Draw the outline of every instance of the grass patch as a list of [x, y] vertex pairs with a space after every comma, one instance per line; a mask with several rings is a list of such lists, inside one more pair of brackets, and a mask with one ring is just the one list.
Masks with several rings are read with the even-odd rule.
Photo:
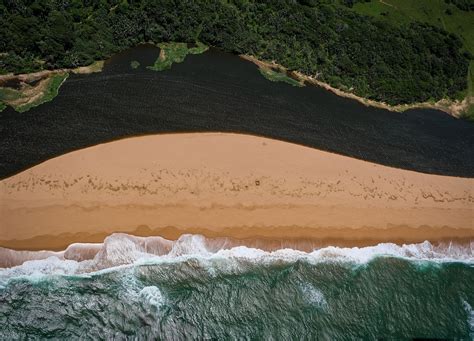
[[91, 64], [87, 66], [78, 67], [74, 69], [70, 70], [74, 73], [77, 74], [87, 74], [101, 72], [104, 66], [104, 61], [96, 61]]
[[286, 73], [269, 69], [270, 68], [259, 67], [259, 70], [262, 75], [267, 79], [274, 82], [284, 82], [293, 86], [301, 87], [305, 84], [296, 80], [288, 76]]
[[15, 110], [19, 112], [24, 112], [34, 107], [44, 103], [50, 101], [56, 97], [58, 93], [60, 87], [70, 74], [65, 73], [63, 74], [55, 74], [49, 79], [43, 94], [36, 99], [23, 105], [15, 107]]
[[18, 112], [24, 112], [43, 103], [50, 101], [57, 96], [59, 88], [69, 75], [68, 73], [63, 73], [61, 74], [55, 74], [44, 80], [34, 87], [27, 85], [23, 86], [22, 90], [17, 90], [9, 88], [0, 88], [0, 102], [2, 110], [4, 110], [6, 106], [11, 106]]
[[14, 89], [1, 87], [0, 90], [0, 101], [3, 103], [7, 103], [10, 101], [12, 101], [20, 99], [22, 96], [21, 92], [17, 90]]
[[472, 122], [474, 122], [474, 105], [472, 104], [471, 104], [466, 111], [461, 114], [460, 118], [462, 118]]
[[163, 43], [159, 44], [160, 49], [160, 54], [153, 66], [146, 67], [151, 70], [157, 71], [161, 71], [165, 70], [170, 69], [173, 63], [182, 63], [188, 54], [200, 54], [204, 52], [209, 48], [205, 45], [199, 42], [197, 42], [195, 47], [189, 48], [187, 43], [182, 43], [170, 42], [168, 43]]
[[200, 42], [196, 42], [196, 46], [195, 47], [189, 48], [189, 54], [199, 54], [203, 53], [209, 49], [210, 48], [206, 45]]
[[131, 61], [130, 65], [132, 69], [137, 69], [140, 65], [140, 63], [138, 61], [134, 60], [132, 61]]
[[17, 100], [21, 98], [22, 96], [21, 92], [17, 90], [9, 88], [1, 87], [0, 88], [0, 112], [1, 112], [7, 108], [8, 104], [8, 102]]

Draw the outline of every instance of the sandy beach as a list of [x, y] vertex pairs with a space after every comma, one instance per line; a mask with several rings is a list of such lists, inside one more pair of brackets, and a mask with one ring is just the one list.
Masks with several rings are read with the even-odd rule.
[[17, 249], [44, 249], [59, 250], [74, 242], [100, 242], [112, 232], [124, 232], [141, 236], [158, 235], [172, 240], [185, 233], [199, 233], [209, 237], [227, 237], [241, 239], [276, 240], [280, 239], [311, 240], [324, 245], [368, 245], [383, 242], [411, 243], [423, 241], [470, 240], [474, 237], [474, 179], [430, 175], [392, 168], [284, 142], [247, 135], [212, 133], [143, 136], [121, 140], [76, 151], [45, 162], [0, 182], [0, 246]]

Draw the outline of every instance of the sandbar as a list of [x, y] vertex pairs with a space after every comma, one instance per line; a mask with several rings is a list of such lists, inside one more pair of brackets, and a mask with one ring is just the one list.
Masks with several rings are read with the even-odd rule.
[[281, 240], [307, 240], [320, 245], [368, 245], [384, 242], [411, 243], [425, 241], [468, 241], [474, 239], [474, 179], [431, 175], [388, 167], [295, 144], [249, 135], [222, 133], [185, 133], [134, 137], [98, 145], [69, 153], [47, 161], [0, 182], [0, 246], [20, 250], [60, 250], [75, 242], [100, 242], [112, 232], [124, 232], [143, 236], [158, 235], [168, 239], [177, 239], [181, 234], [198, 233], [212, 238], [222, 237], [276, 241]]

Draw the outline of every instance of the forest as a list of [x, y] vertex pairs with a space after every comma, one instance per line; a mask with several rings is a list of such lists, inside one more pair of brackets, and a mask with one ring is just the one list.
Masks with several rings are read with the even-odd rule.
[[[349, 7], [362, 0], [231, 0], [225, 1], [189, 0], [3, 0], [0, 5], [0, 73], [27, 73], [45, 69], [72, 68], [90, 64], [95, 61], [105, 59], [117, 52], [144, 42], [160, 43], [165, 42], [200, 42], [232, 53], [252, 55], [263, 60], [272, 60], [290, 69], [314, 76], [320, 80], [340, 89], [352, 92], [363, 97], [395, 105], [447, 98], [457, 98], [466, 91], [469, 63], [473, 58], [456, 35], [427, 23], [415, 22], [404, 25], [397, 25], [352, 11]], [[451, 0], [454, 4], [464, 2]]]
[[455, 5], [456, 7], [464, 11], [474, 11], [474, 0], [445, 0], [446, 3]]

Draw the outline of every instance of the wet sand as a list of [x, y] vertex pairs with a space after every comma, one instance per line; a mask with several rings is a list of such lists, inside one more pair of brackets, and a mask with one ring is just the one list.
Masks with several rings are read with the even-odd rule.
[[112, 232], [125, 232], [142, 236], [160, 235], [168, 239], [177, 239], [182, 233], [199, 233], [209, 237], [266, 240], [271, 244], [287, 240], [307, 240], [318, 245], [370, 245], [382, 242], [413, 243], [423, 241], [466, 241], [474, 239], [474, 179], [430, 175], [392, 168], [280, 141], [246, 135], [210, 133], [143, 136], [99, 145], [52, 159], [0, 182], [0, 246], [17, 249], [37, 250], [42, 249], [60, 250], [75, 242], [100, 242]]

